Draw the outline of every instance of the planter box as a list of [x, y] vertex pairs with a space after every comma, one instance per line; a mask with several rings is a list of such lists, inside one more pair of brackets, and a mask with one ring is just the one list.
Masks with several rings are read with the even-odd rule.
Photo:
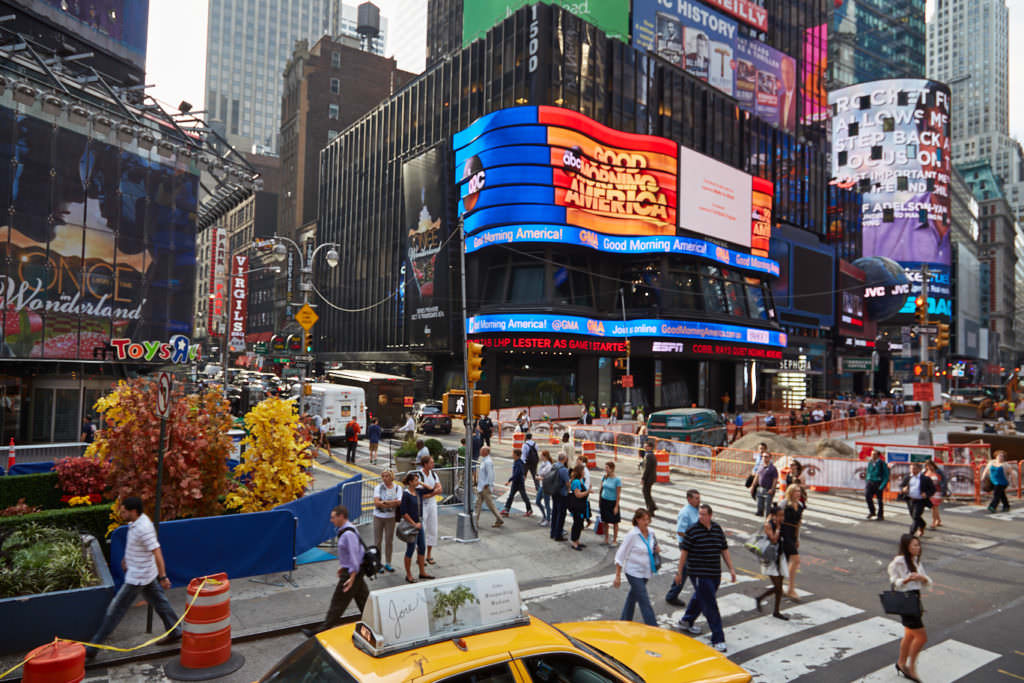
[[88, 547], [101, 583], [92, 587], [0, 599], [0, 624], [17, 624], [17, 628], [8, 629], [4, 638], [0, 640], [0, 654], [24, 653], [36, 647], [53, 641], [56, 636], [77, 640], [86, 641], [97, 631], [103, 619], [107, 607], [114, 594], [114, 584], [102, 551], [97, 542], [89, 542]]

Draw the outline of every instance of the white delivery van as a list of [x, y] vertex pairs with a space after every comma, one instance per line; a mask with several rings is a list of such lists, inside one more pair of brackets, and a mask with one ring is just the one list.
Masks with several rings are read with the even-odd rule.
[[328, 437], [331, 442], [344, 441], [345, 427], [354, 416], [360, 427], [360, 434], [365, 434], [366, 426], [366, 414], [365, 391], [360, 388], [328, 383], [310, 383], [311, 395], [301, 397], [300, 404], [309, 415], [318, 415], [325, 420], [329, 418]]

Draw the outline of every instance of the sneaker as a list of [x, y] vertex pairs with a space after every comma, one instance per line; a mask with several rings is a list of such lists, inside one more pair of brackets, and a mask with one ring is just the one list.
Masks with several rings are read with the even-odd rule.
[[685, 607], [685, 603], [677, 598], [672, 598], [670, 599], [666, 598], [666, 603], [674, 606], [681, 607]]
[[681, 619], [680, 620], [677, 625], [684, 630], [692, 634], [698, 635], [702, 633], [702, 629], [694, 624], [685, 621]]
[[388, 573], [394, 573], [394, 569], [390, 564], [386, 564], [385, 563], [384, 568]]
[[546, 519], [543, 519], [538, 522], [538, 526], [546, 526], [550, 525], [550, 521]]
[[510, 516], [508, 515], [510, 514], [508, 510], [504, 509], [500, 511], [500, 515], [506, 517]]
[[727, 652], [727, 647], [725, 641], [717, 643], [714, 643], [713, 646], [716, 650], [723, 653]]
[[870, 520], [875, 518], [875, 514], [873, 513], [871, 513], [867, 515], [866, 519]]
[[499, 519], [493, 523], [492, 527], [497, 528], [502, 527], [504, 523], [503, 521]]

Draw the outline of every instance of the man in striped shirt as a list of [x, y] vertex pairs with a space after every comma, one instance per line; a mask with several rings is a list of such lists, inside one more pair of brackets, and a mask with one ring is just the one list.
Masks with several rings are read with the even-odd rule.
[[703, 630], [695, 624], [696, 618], [703, 613], [711, 630], [711, 640], [713, 647], [722, 652], [726, 651], [724, 633], [716, 596], [721, 579], [721, 559], [725, 560], [731, 575], [732, 583], [736, 583], [736, 575], [731, 559], [725, 534], [721, 527], [712, 520], [712, 508], [706, 504], [701, 504], [699, 508], [698, 521], [687, 529], [683, 536], [678, 567], [674, 582], [681, 585], [684, 569], [694, 588], [694, 593], [683, 616], [678, 623], [680, 627], [694, 634], [700, 634]]
[[[121, 501], [120, 510], [122, 518], [129, 523], [122, 568], [125, 572], [124, 582], [107, 608], [103, 622], [96, 634], [90, 639], [90, 643], [100, 643], [116, 628], [141, 591], [144, 598], [157, 612], [169, 633], [165, 641], [170, 642], [181, 640], [181, 627], [175, 627], [178, 619], [164, 592], [172, 586], [166, 574], [165, 564], [153, 524], [143, 510], [142, 499], [132, 496]], [[96, 656], [98, 648], [86, 647], [86, 656], [90, 660]]]

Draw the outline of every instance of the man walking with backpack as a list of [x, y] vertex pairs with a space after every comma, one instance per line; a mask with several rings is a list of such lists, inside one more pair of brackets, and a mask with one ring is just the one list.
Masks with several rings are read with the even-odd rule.
[[568, 457], [563, 453], [558, 455], [558, 461], [546, 476], [543, 483], [544, 491], [552, 497], [551, 525], [550, 538], [556, 541], [565, 541], [564, 524], [568, 505], [569, 473], [566, 465]]
[[[522, 460], [525, 466], [525, 470], [532, 478], [537, 492], [541, 491], [541, 484], [537, 476], [537, 469], [539, 462], [539, 453], [535, 442], [532, 437], [532, 433], [527, 433], [522, 448]], [[525, 494], [525, 482], [523, 489]]]
[[330, 521], [339, 531], [337, 542], [337, 555], [340, 567], [337, 571], [339, 581], [335, 589], [324, 621], [314, 629], [303, 629], [303, 633], [308, 637], [312, 637], [316, 634], [339, 625], [350, 602], [354, 597], [361, 613], [365, 607], [369, 594], [369, 590], [362, 571], [363, 560], [366, 554], [358, 530], [350, 523], [347, 507], [340, 505], [331, 510]]
[[358, 436], [360, 432], [360, 427], [354, 415], [345, 428], [346, 450], [346, 462], [352, 463], [356, 463], [356, 453], [358, 442]]

